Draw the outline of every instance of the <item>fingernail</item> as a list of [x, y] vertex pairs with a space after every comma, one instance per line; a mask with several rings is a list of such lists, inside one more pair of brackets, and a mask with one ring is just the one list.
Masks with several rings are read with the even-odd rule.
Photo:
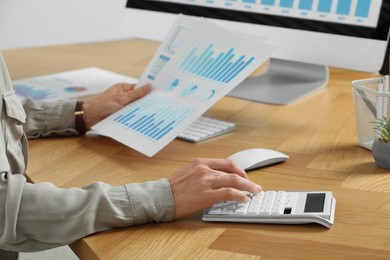
[[257, 190], [260, 192], [262, 189], [263, 188], [259, 185], [256, 185]]

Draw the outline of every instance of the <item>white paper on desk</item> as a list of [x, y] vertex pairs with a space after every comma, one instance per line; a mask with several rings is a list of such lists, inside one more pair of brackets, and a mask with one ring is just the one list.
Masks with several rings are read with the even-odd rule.
[[154, 86], [153, 91], [145, 97], [135, 101], [91, 128], [99, 134], [110, 137], [148, 156], [153, 156], [175, 138], [179, 133], [237, 85], [264, 62], [275, 48], [264, 43], [264, 39], [256, 38], [248, 35], [226, 30], [204, 19], [195, 19], [180, 15], [177, 20], [155, 54], [138, 83], [138, 87], [148, 82]]
[[37, 77], [14, 81], [13, 85], [15, 92], [21, 99], [29, 97], [34, 100], [54, 100], [72, 98], [91, 95], [103, 92], [113, 84], [122, 82], [131, 83], [135, 83], [139, 80], [133, 78], [95, 67], [90, 67], [81, 69], [59, 73]]

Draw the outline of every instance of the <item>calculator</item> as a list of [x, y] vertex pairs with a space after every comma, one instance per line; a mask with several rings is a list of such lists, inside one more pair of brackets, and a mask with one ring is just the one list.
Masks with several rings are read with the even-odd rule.
[[226, 222], [259, 223], [282, 224], [296, 224], [317, 223], [329, 228], [333, 225], [335, 214], [336, 200], [330, 191], [262, 191], [253, 196], [249, 195], [250, 201], [246, 203], [231, 201], [225, 201], [219, 202], [204, 210], [202, 216], [203, 221]]

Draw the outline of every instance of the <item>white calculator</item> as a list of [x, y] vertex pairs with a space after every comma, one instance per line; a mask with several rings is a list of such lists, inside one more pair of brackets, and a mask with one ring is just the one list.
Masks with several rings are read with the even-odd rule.
[[329, 228], [333, 225], [335, 213], [336, 200], [330, 191], [263, 191], [251, 197], [249, 203], [242, 203], [234, 201], [223, 201], [215, 204], [210, 207], [205, 209], [202, 217], [204, 221], [231, 222], [254, 223], [292, 224], [296, 224], [317, 223]]

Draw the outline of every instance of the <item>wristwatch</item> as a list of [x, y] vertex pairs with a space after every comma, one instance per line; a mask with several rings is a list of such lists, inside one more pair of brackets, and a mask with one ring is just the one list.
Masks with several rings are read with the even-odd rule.
[[81, 135], [83, 135], [86, 133], [86, 129], [84, 117], [83, 102], [81, 101], [77, 101], [75, 108], [74, 117], [75, 115], [75, 128], [77, 132]]

